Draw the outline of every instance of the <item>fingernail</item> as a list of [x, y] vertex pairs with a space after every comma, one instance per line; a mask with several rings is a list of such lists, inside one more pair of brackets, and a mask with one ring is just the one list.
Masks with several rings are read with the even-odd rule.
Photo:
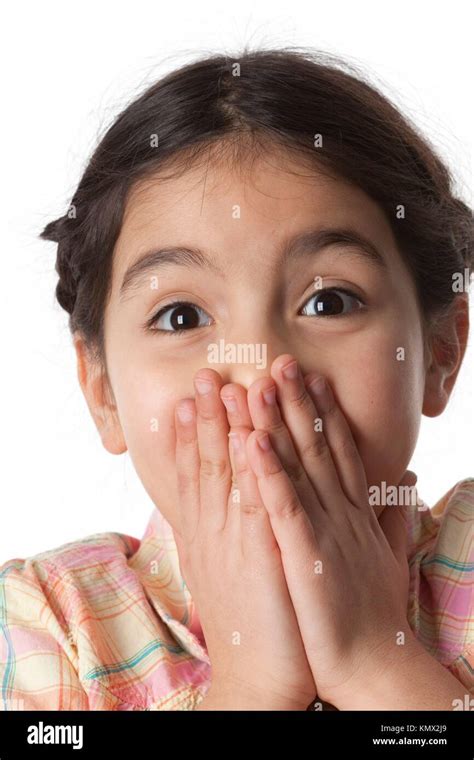
[[194, 417], [194, 412], [192, 408], [188, 405], [184, 406], [177, 406], [177, 413], [178, 417], [182, 423], [187, 423], [191, 421]]
[[284, 377], [291, 380], [296, 378], [298, 373], [298, 368], [297, 363], [298, 362], [294, 361], [282, 368], [282, 372]]
[[267, 433], [264, 433], [256, 439], [260, 447], [263, 451], [269, 451], [271, 447], [269, 437]]
[[235, 397], [222, 397], [222, 400], [227, 410], [231, 413], [235, 413], [239, 410], [238, 409]]
[[194, 382], [197, 390], [199, 394], [204, 395], [209, 393], [212, 389], [212, 383], [206, 380], [199, 378], [195, 378]]
[[332, 400], [332, 394], [324, 377], [320, 377], [315, 380], [309, 386], [315, 395], [318, 411], [325, 412], [331, 408]]
[[276, 387], [274, 386], [272, 387], [267, 389], [262, 392], [263, 398], [264, 396], [265, 402], [269, 405], [275, 405], [276, 399]]

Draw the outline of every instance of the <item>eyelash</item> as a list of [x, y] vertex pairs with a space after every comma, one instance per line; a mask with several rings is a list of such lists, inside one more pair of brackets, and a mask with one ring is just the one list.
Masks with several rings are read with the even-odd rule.
[[171, 336], [178, 336], [196, 329], [199, 329], [208, 325], [203, 325], [199, 327], [191, 328], [180, 328], [173, 330], [164, 330], [161, 328], [152, 327], [163, 314], [169, 311], [173, 311], [173, 309], [179, 306], [191, 306], [197, 310], [204, 311], [191, 302], [178, 300], [168, 304], [163, 307], [153, 316], [146, 322], [145, 329], [155, 333], [159, 333]]
[[[169, 336], [179, 336], [210, 325], [203, 325], [191, 328], [180, 328], [172, 330], [165, 330], [161, 328], [157, 328], [153, 326], [163, 314], [180, 306], [190, 306], [199, 311], [206, 312], [195, 304], [188, 301], [177, 300], [164, 306], [145, 323], [145, 330], [155, 333], [165, 334]], [[333, 287], [329, 288], [321, 289], [318, 293], [309, 297], [302, 308], [314, 298], [318, 295], [330, 293], [343, 293], [353, 298], [365, 307], [365, 302], [351, 290], [344, 288], [337, 288]], [[319, 317], [319, 319], [323, 318], [330, 319], [347, 316], [347, 314], [336, 315]], [[302, 315], [312, 317], [313, 315]]]

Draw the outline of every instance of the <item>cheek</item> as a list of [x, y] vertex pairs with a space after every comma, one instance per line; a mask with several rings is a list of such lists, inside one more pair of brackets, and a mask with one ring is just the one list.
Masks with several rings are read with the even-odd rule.
[[[126, 393], [122, 394], [119, 401], [120, 419], [130, 457], [138, 476], [150, 498], [169, 523], [174, 527], [178, 517], [178, 503], [177, 496], [174, 417], [174, 408], [177, 400], [189, 394], [176, 392], [176, 384], [154, 378], [152, 383], [146, 379], [139, 383], [132, 380], [126, 384]], [[171, 387], [174, 391], [163, 390]]]
[[420, 424], [423, 399], [423, 373], [418, 360], [400, 362], [392, 358], [396, 353], [387, 351], [387, 343], [384, 350], [372, 351], [365, 356], [359, 356], [358, 363], [352, 365], [351, 372], [341, 379], [339, 383], [335, 382], [335, 394], [348, 421], [357, 444], [367, 475], [368, 485], [379, 485], [382, 480], [391, 485], [397, 485], [406, 470], [415, 448]]

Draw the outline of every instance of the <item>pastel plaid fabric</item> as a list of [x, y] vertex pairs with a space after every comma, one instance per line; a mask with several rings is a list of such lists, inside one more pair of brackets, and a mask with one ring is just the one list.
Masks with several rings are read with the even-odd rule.
[[[159, 511], [154, 509], [142, 540], [114, 532], [96, 534], [25, 559], [12, 559], [0, 566], [0, 710], [193, 710], [203, 699], [210, 684], [211, 667], [196, 609], [180, 572], [177, 550], [171, 527]], [[458, 482], [431, 510], [410, 505], [408, 522], [410, 581], [408, 621], [421, 644], [465, 685], [467, 693], [474, 694], [474, 657], [472, 608], [474, 559], [472, 551], [474, 503], [474, 478]]]

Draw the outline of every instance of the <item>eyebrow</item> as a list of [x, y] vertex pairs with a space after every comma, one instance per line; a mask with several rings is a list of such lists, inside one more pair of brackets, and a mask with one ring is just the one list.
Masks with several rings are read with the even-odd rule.
[[[387, 270], [387, 262], [373, 242], [355, 230], [348, 228], [320, 228], [302, 232], [284, 240], [280, 254], [282, 264], [295, 259], [313, 255], [330, 246], [337, 245], [343, 248], [352, 248], [353, 252], [347, 251], [348, 255], [360, 257], [370, 264], [382, 270]], [[171, 265], [193, 268], [202, 268], [221, 277], [225, 274], [213, 256], [198, 248], [178, 245], [165, 247], [148, 251], [129, 267], [124, 275], [119, 294], [120, 300], [124, 300], [126, 295], [141, 285], [145, 279], [159, 268]]]

